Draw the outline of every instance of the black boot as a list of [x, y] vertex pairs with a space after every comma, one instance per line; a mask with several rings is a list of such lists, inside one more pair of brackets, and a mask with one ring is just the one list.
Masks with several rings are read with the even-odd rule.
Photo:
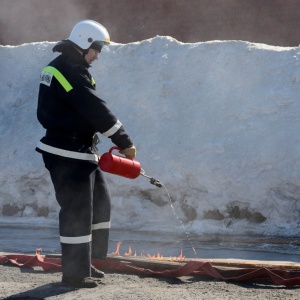
[[99, 278], [103, 278], [105, 274], [105, 273], [97, 269], [93, 266], [91, 264], [91, 277]]
[[62, 284], [68, 286], [70, 286], [76, 288], [92, 288], [97, 287], [98, 284], [96, 282], [89, 278], [80, 278], [63, 276], [62, 279]]

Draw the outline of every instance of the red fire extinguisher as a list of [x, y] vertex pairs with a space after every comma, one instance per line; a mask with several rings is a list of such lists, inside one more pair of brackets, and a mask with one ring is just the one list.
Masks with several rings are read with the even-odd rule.
[[113, 149], [119, 150], [123, 150], [121, 148], [117, 147], [112, 147], [109, 151], [109, 152], [103, 154], [100, 159], [99, 164], [101, 170], [110, 173], [128, 178], [134, 179], [138, 177], [140, 175], [141, 171], [141, 166], [139, 162], [133, 159], [129, 159], [118, 155], [112, 154]]
[[136, 178], [140, 175], [150, 179], [150, 183], [157, 186], [157, 187], [161, 187], [162, 185], [159, 180], [156, 179], [145, 174], [144, 170], [141, 168], [141, 164], [136, 160], [113, 154], [112, 153], [113, 150], [123, 150], [118, 147], [112, 147], [109, 151], [103, 154], [100, 158], [99, 162], [99, 166], [102, 171], [121, 176], [132, 179]]

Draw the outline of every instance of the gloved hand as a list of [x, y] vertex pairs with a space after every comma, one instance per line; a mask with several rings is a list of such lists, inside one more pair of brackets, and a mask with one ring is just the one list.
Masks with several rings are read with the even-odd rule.
[[128, 158], [132, 159], [136, 157], [136, 149], [134, 145], [132, 146], [119, 151], [119, 153], [120, 153], [126, 156], [126, 158]]

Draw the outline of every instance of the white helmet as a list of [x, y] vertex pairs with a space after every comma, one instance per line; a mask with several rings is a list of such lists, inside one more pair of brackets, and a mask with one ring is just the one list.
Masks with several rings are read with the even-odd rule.
[[74, 26], [68, 39], [68, 40], [72, 42], [81, 48], [81, 49], [86, 50], [93, 45], [97, 50], [97, 46], [101, 48], [106, 45], [110, 44], [110, 37], [108, 32], [104, 26], [97, 22], [92, 20], [83, 20], [78, 23]]

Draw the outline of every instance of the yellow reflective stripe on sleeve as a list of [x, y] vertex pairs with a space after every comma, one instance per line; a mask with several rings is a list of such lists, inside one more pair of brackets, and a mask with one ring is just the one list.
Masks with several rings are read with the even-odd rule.
[[94, 87], [96, 83], [95, 82], [95, 81], [93, 77], [91, 79], [91, 83]]
[[47, 72], [53, 75], [57, 80], [63, 87], [68, 93], [70, 91], [74, 88], [71, 85], [67, 80], [62, 74], [62, 73], [55, 68], [51, 66], [47, 66], [42, 70], [42, 74]]

